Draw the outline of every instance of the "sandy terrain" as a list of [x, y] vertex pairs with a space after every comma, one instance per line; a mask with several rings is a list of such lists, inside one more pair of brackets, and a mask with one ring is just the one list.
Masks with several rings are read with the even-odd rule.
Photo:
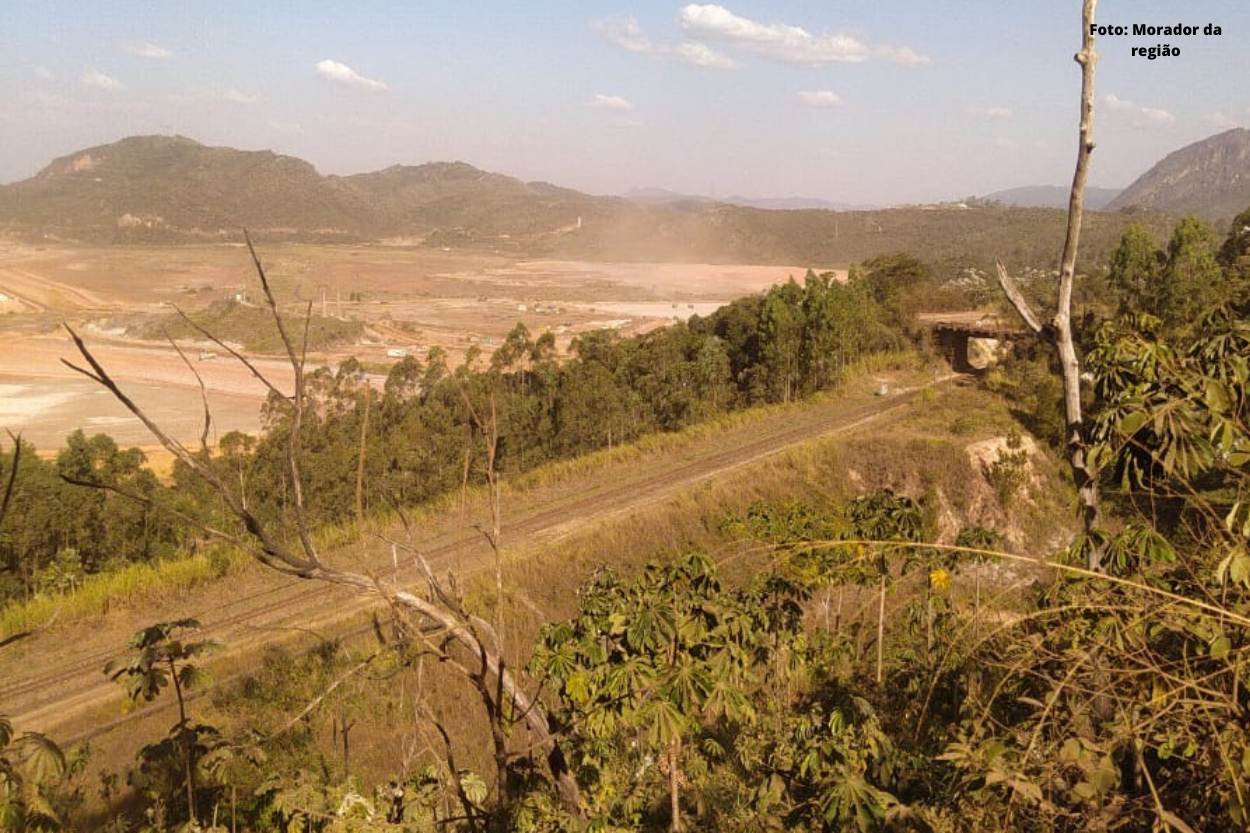
[[[511, 260], [489, 255], [389, 246], [324, 246], [289, 244], [263, 247], [260, 253], [283, 308], [294, 317], [311, 300], [317, 314], [362, 320], [368, 326], [362, 342], [310, 357], [310, 364], [336, 363], [353, 356], [380, 369], [397, 360], [389, 351], [404, 350], [421, 358], [433, 345], [446, 349], [454, 366], [473, 348], [488, 355], [519, 321], [535, 335], [551, 330], [563, 352], [579, 333], [609, 327], [629, 336], [693, 315], [706, 315], [723, 304], [790, 278], [801, 279], [806, 267], [778, 266]], [[259, 288], [246, 251], [239, 245], [156, 247], [43, 247], [0, 242], [0, 423], [48, 448], [74, 428], [108, 431], [124, 443], [151, 442], [141, 427], [59, 362], [75, 352], [57, 325], [65, 320], [75, 325], [115, 376], [131, 385], [139, 402], [160, 412], [184, 440], [198, 439], [201, 414], [197, 382], [170, 347], [126, 338], [126, 328], [145, 316], [168, 313], [170, 302], [191, 311]], [[248, 371], [224, 355], [198, 362], [199, 346], [187, 350], [210, 391], [220, 433], [233, 429], [256, 430], [265, 389]], [[258, 365], [284, 386], [291, 373], [282, 362], [260, 356]]]
[[[78, 427], [90, 433], [108, 433], [122, 445], [150, 445], [153, 439], [146, 429], [102, 388], [60, 363], [63, 357], [82, 365], [68, 336], [0, 336], [0, 426], [21, 434], [44, 452], [60, 447], [65, 436]], [[84, 335], [96, 356], [138, 404], [167, 426], [173, 435], [184, 442], [198, 441], [202, 428], [202, 406], [198, 385], [182, 359], [170, 348], [123, 345]], [[232, 430], [256, 431], [266, 390], [243, 366], [222, 356], [212, 360], [197, 361], [198, 351], [190, 348], [186, 352], [208, 387], [214, 422], [210, 440]], [[290, 368], [273, 359], [258, 359], [259, 369], [284, 389], [290, 388]]]

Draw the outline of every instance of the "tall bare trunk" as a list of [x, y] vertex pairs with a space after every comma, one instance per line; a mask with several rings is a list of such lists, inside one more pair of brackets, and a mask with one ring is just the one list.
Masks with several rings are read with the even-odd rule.
[[669, 752], [669, 785], [671, 818], [670, 829], [671, 833], [680, 833], [683, 828], [680, 807], [679, 791], [680, 781], [680, 751], [681, 747], [680, 738], [676, 738], [671, 745]]
[[367, 441], [372, 389], [366, 382], [360, 433], [355, 492], [355, 509], [358, 526], [363, 527], [364, 511], [363, 492]]
[[883, 680], [883, 654], [885, 602], [887, 583], [886, 576], [883, 572], [880, 578], [878, 618], [877, 627], [876, 666], [876, 681], [879, 686]]
[[197, 822], [194, 798], [194, 775], [193, 754], [187, 733], [189, 727], [185, 707], [185, 703], [180, 681], [174, 661], [169, 659], [170, 678], [173, 682], [179, 710], [179, 725], [183, 750], [183, 758], [186, 796], [188, 804], [188, 820], [193, 823]]
[[1087, 538], [1087, 566], [1093, 570], [1101, 570], [1102, 550], [1093, 537], [1099, 522], [1099, 504], [1096, 473], [1089, 462], [1087, 440], [1080, 399], [1080, 365], [1072, 332], [1071, 309], [1072, 294], [1083, 212], [1084, 193], [1088, 176], [1090, 156], [1093, 150], [1093, 110], [1095, 69], [1097, 58], [1092, 30], [1097, 0], [1083, 0], [1082, 23], [1082, 49], [1074, 56], [1082, 71], [1078, 154], [1069, 198], [1067, 227], [1061, 260], [1057, 301], [1052, 320], [1045, 326], [1033, 311], [1023, 293], [1001, 263], [997, 264], [999, 282], [1007, 297], [1030, 329], [1047, 339], [1054, 347], [1061, 371], [1065, 414], [1067, 455], [1078, 495], [1081, 519]]

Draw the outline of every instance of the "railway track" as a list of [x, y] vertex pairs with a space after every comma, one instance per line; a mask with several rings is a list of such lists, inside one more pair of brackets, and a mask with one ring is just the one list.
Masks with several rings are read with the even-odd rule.
[[[503, 537], [509, 548], [558, 539], [593, 525], [635, 512], [690, 487], [823, 436], [845, 434], [908, 406], [918, 396], [919, 386], [886, 398], [851, 404], [831, 400], [795, 411], [778, 413], [695, 442], [682, 453], [652, 461], [653, 465], [608, 464], [620, 472], [589, 472], [571, 476], [563, 490], [545, 489], [540, 497], [522, 495], [504, 508]], [[355, 595], [341, 588], [313, 581], [275, 577], [263, 586], [235, 596], [211, 608], [179, 609], [177, 616], [200, 619], [206, 637], [225, 641], [229, 655], [244, 655], [274, 640], [275, 632], [316, 629], [328, 632], [376, 604], [372, 597]], [[52, 731], [83, 711], [117, 697], [116, 686], [105, 679], [100, 668], [123, 648], [117, 644], [88, 649], [0, 678], [0, 710], [22, 728]], [[462, 525], [438, 531], [420, 543], [434, 570], [468, 575], [489, 565], [491, 554], [478, 530]], [[97, 736], [164, 707], [157, 703], [64, 739], [71, 742]], [[381, 541], [372, 543], [362, 569], [388, 575], [394, 570], [390, 548]], [[401, 584], [420, 580], [414, 564], [400, 564], [397, 575]], [[55, 651], [56, 632], [38, 635]], [[923, 387], [944, 384], [956, 377], [952, 374]], [[334, 551], [325, 556], [333, 563]]]

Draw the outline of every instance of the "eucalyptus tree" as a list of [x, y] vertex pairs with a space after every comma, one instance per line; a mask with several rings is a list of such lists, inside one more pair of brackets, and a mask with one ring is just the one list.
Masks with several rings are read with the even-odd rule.
[[[32, 732], [16, 734], [10, 719], [0, 714], [0, 829], [15, 832], [56, 829], [59, 825], [57, 814], [43, 793], [44, 785], [60, 776], [66, 770], [66, 760], [60, 748], [43, 734]], [[0, 474], [3, 490], [0, 494], [0, 527], [9, 512], [23, 454], [21, 439], [10, 434], [14, 448], [9, 460], [8, 471]]]

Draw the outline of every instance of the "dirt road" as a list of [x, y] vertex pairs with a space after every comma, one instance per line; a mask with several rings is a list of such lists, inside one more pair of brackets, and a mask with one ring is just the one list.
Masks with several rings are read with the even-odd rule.
[[[122, 650], [127, 634], [144, 624], [176, 617], [195, 617], [203, 623], [207, 636], [225, 642], [236, 674], [252, 650], [295, 629], [327, 630], [369, 607], [373, 601], [321, 583], [289, 579], [258, 567], [197, 591], [194, 599], [175, 599], [131, 611], [110, 613], [105, 622], [74, 623], [38, 634], [0, 651], [0, 712], [9, 715], [17, 727], [55, 733], [59, 727], [74, 728], [62, 741], [94, 736], [145, 713], [142, 708], [103, 727], [73, 726], [73, 717], [118, 697], [118, 688], [101, 674], [102, 664]], [[702, 482], [716, 478], [816, 438], [853, 432], [913, 405], [925, 376], [917, 373], [888, 397], [874, 397], [865, 382], [838, 399], [772, 412], [749, 422], [687, 442], [670, 452], [573, 474], [560, 482], [505, 499], [503, 537], [512, 548], [552, 541], [642, 509]], [[457, 510], [423, 525], [418, 539], [437, 572], [473, 572], [490, 558], [480, 533], [470, 525], [484, 510], [471, 507], [468, 524]], [[349, 558], [389, 576], [392, 569], [390, 548], [380, 542], [352, 546], [326, 557], [332, 562]], [[940, 387], [957, 377], [947, 376], [933, 382], [931, 375], [926, 385]], [[400, 580], [416, 578], [412, 570], [400, 568]]]

